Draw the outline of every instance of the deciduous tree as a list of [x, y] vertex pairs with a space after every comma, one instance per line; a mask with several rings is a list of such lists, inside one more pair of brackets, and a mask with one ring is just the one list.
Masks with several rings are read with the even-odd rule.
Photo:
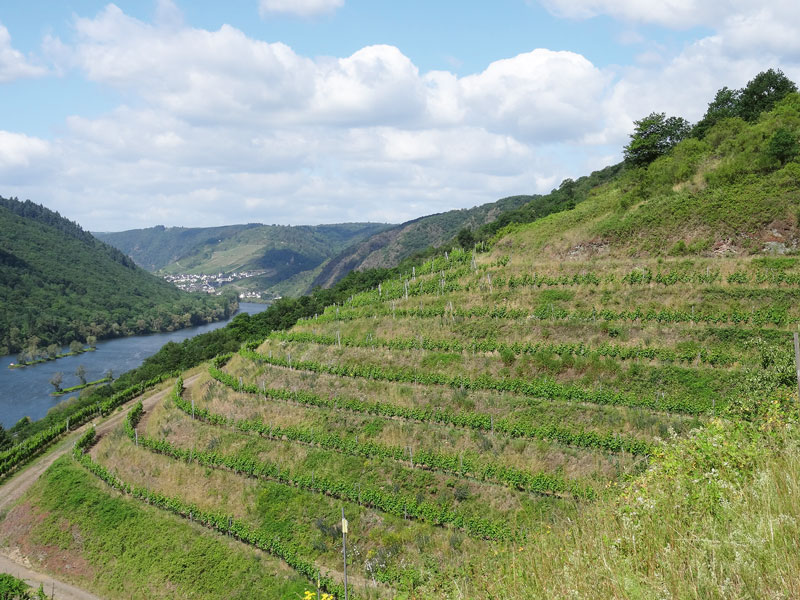
[[689, 134], [690, 128], [689, 122], [681, 117], [667, 117], [665, 113], [654, 113], [634, 122], [635, 129], [630, 142], [624, 149], [625, 161], [634, 166], [645, 166], [668, 151]]

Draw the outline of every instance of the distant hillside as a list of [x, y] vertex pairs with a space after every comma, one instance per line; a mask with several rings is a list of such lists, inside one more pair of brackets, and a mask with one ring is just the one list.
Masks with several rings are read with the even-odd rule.
[[364, 223], [347, 223], [315, 226], [289, 226], [252, 224], [207, 228], [157, 227], [113, 233], [94, 233], [96, 237], [114, 246], [130, 256], [139, 265], [149, 270], [165, 273], [195, 273], [204, 274], [248, 270], [264, 271], [257, 277], [237, 282], [234, 287], [241, 290], [248, 289], [269, 290], [280, 295], [290, 293], [301, 293], [309, 286], [319, 266], [344, 248], [360, 241], [386, 228], [386, 224]]
[[229, 298], [187, 294], [139, 268], [120, 251], [96, 239], [73, 222], [40, 205], [0, 197], [0, 355], [25, 349], [41, 348], [50, 344], [64, 344], [74, 340], [85, 341], [88, 336], [103, 337], [174, 329], [227, 316], [234, 305]]
[[433, 246], [437, 247], [451, 240], [462, 228], [475, 229], [494, 220], [501, 214], [521, 207], [538, 196], [519, 195], [506, 198], [469, 209], [454, 210], [422, 217], [396, 226], [376, 234], [365, 240], [348, 248], [329, 262], [314, 280], [312, 286], [329, 287], [352, 270], [393, 267], [409, 256]]

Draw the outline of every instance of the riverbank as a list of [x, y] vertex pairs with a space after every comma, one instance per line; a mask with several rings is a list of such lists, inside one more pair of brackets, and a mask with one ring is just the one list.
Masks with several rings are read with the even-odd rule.
[[87, 347], [80, 350], [71, 351], [51, 356], [41, 357], [31, 361], [19, 361], [16, 363], [12, 363], [8, 365], [8, 369], [17, 369], [53, 361], [70, 356], [76, 356], [88, 352], [92, 352], [96, 351], [96, 346], [91, 347]]
[[[85, 367], [87, 380], [102, 379], [110, 368], [114, 374], [130, 371], [138, 367], [148, 358], [169, 342], [179, 343], [194, 336], [221, 328], [233, 320], [232, 316], [224, 320], [169, 332], [117, 338], [99, 341], [94, 352], [65, 357], [58, 361], [49, 361], [38, 365], [34, 368], [13, 369], [1, 368], [17, 361], [15, 355], [9, 355], [0, 358], [0, 422], [7, 430], [25, 416], [35, 421], [45, 416], [49, 410], [63, 402], [67, 402], [78, 394], [53, 397], [49, 394], [54, 390], [49, 380], [58, 371], [65, 373], [65, 385], [79, 384], [78, 378], [69, 376], [80, 364]], [[266, 309], [267, 305], [242, 302], [239, 306], [239, 313], [255, 314]]]
[[55, 391], [50, 394], [51, 396], [56, 397], [61, 396], [90, 387], [104, 383], [113, 381], [111, 377], [106, 377], [99, 380], [88, 382], [67, 388]]

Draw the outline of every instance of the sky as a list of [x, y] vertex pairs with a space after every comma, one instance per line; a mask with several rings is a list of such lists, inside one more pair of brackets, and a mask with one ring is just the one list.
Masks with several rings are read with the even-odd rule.
[[230, 2], [195, 0], [121, 0], [114, 4], [89, 0], [4, 0], [0, 5], [0, 196], [34, 200], [94, 231], [114, 231], [153, 226], [202, 226], [254, 222], [298, 225], [358, 221], [397, 223], [428, 214], [473, 206], [517, 194], [547, 193], [563, 181], [620, 161], [635, 120], [655, 111], [698, 121], [719, 87], [741, 88], [760, 71], [779, 67], [793, 81], [800, 82], [800, 2], [783, 0], [662, 0], [657, 3], [638, 0], [425, 0], [237, 0]]

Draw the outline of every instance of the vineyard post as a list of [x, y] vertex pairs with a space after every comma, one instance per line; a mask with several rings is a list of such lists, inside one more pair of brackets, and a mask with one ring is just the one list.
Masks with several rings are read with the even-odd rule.
[[341, 507], [342, 520], [343, 550], [343, 564], [344, 584], [344, 588], [345, 600], [349, 599], [348, 598], [347, 571], [347, 559], [346, 542], [346, 538], [348, 531], [348, 522], [345, 517], [344, 510], [344, 506]]
[[794, 340], [794, 348], [795, 354], [796, 370], [798, 385], [798, 399], [800, 402], [800, 341], [798, 333], [794, 332], [793, 336]]
[[69, 432], [69, 417], [67, 417], [66, 422], [66, 431]]
[[196, 418], [195, 417], [195, 405], [194, 398], [192, 398], [192, 405], [191, 403], [192, 411], [192, 419]]

